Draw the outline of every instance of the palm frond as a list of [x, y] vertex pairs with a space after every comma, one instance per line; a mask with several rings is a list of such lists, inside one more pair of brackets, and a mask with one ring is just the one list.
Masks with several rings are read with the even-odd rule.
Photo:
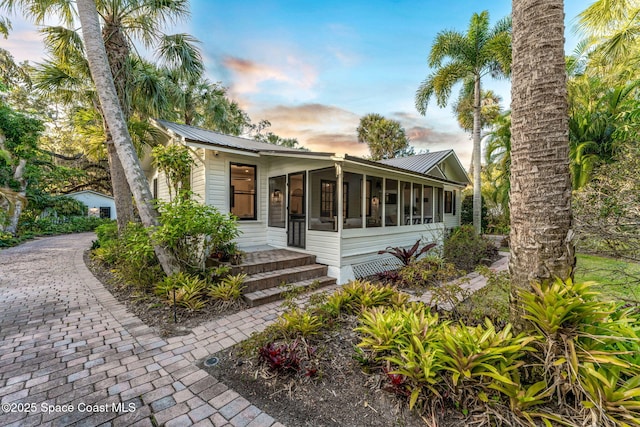
[[433, 68], [439, 68], [446, 59], [456, 59], [463, 58], [466, 54], [467, 41], [462, 33], [454, 31], [443, 31], [438, 33], [430, 51], [428, 59], [429, 66]]
[[157, 57], [167, 65], [167, 67], [176, 71], [182, 76], [196, 79], [204, 73], [204, 66], [201, 54], [196, 45], [199, 41], [193, 37], [187, 34], [175, 34], [173, 35], [163, 35], [160, 40], [157, 53]]
[[46, 46], [54, 56], [58, 58], [63, 62], [70, 62], [72, 57], [79, 57], [84, 55], [84, 47], [82, 39], [80, 35], [77, 31], [61, 26], [48, 26], [41, 29], [40, 32], [44, 34], [44, 41]]
[[8, 18], [0, 16], [0, 34], [4, 36], [5, 40], [7, 38], [9, 33], [12, 28], [12, 26], [11, 22]]

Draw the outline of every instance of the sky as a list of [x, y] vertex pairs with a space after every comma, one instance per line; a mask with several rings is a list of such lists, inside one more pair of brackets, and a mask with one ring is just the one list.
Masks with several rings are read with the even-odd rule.
[[[415, 110], [414, 95], [419, 85], [431, 72], [427, 63], [428, 52], [438, 32], [445, 30], [466, 32], [472, 13], [488, 10], [492, 24], [510, 13], [511, 0], [421, 0], [368, 1], [330, 0], [317, 1], [247, 0], [232, 2], [225, 0], [191, 0], [191, 21], [183, 23], [170, 31], [189, 33], [199, 39], [209, 79], [227, 87], [231, 98], [237, 101], [255, 123], [264, 119], [271, 121], [271, 131], [283, 137], [294, 138], [310, 150], [363, 156], [368, 154], [367, 146], [357, 142], [356, 131], [360, 118], [367, 113], [377, 113], [400, 122], [416, 151], [454, 149], [464, 165], [469, 165], [472, 145], [470, 137], [460, 129], [450, 106], [438, 108], [432, 100], [424, 117]], [[41, 61], [45, 56], [38, 30], [19, 16], [9, 16], [14, 27], [8, 39], [0, 39], [0, 46], [10, 51], [16, 60]], [[593, 0], [565, 0], [566, 51], [570, 53], [579, 39], [574, 30], [577, 15], [591, 4]], [[510, 101], [509, 81], [486, 78], [482, 87], [500, 94], [506, 109]], [[456, 87], [450, 97], [455, 101], [458, 91]]]

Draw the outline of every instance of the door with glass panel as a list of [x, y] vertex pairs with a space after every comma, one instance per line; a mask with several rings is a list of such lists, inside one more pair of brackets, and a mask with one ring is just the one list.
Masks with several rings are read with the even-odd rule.
[[306, 244], [306, 191], [305, 172], [292, 173], [288, 175], [288, 223], [287, 236], [288, 246], [301, 248], [305, 248]]

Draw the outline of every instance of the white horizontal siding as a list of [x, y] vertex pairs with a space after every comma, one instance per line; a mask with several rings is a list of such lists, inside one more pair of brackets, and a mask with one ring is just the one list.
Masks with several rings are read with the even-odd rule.
[[307, 234], [306, 251], [315, 255], [316, 255], [316, 261], [319, 263], [325, 264], [333, 266], [338, 266], [340, 262], [340, 241], [339, 234], [335, 232], [325, 232], [321, 231], [307, 230]]
[[377, 251], [386, 249], [388, 247], [409, 247], [414, 244], [417, 240], [421, 239], [426, 243], [432, 242], [441, 243], [444, 235], [443, 223], [437, 223], [435, 224], [414, 225], [399, 227], [392, 227], [343, 230], [341, 245], [341, 266], [360, 263], [374, 260], [380, 257]]
[[194, 164], [191, 169], [191, 190], [194, 194], [195, 199], [202, 203], [206, 203], [206, 182], [205, 155], [205, 149], [192, 149], [192, 157], [194, 160]]
[[286, 248], [287, 244], [287, 236], [286, 229], [282, 228], [268, 227], [267, 230], [267, 244], [274, 247], [281, 248]]
[[238, 228], [241, 233], [236, 241], [240, 249], [247, 247], [263, 245], [267, 245], [267, 236], [265, 223], [258, 221], [238, 221]]

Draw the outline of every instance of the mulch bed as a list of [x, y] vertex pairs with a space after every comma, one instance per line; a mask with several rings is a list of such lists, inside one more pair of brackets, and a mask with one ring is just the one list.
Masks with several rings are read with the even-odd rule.
[[[317, 372], [314, 376], [308, 376], [303, 372], [296, 374], [275, 374], [259, 362], [256, 356], [246, 354], [246, 344], [240, 344], [216, 354], [220, 361], [213, 367], [202, 367], [215, 377], [285, 425], [295, 427], [387, 427], [394, 426], [415, 427], [436, 424], [416, 412], [408, 410], [408, 398], [397, 394], [393, 391], [386, 374], [378, 372], [366, 373], [366, 367], [354, 359], [356, 345], [360, 341], [354, 330], [357, 317], [353, 316], [338, 328], [325, 333], [323, 338], [314, 340], [310, 345], [314, 348]], [[449, 408], [441, 408], [438, 426], [449, 427], [465, 425], [465, 416]]]
[[178, 306], [176, 310], [177, 323], [174, 322], [174, 313], [172, 305], [167, 304], [163, 299], [150, 293], [143, 293], [118, 279], [108, 268], [91, 259], [88, 250], [84, 255], [85, 264], [94, 275], [117, 300], [124, 305], [147, 325], [155, 329], [160, 337], [166, 338], [190, 333], [191, 329], [199, 325], [237, 312], [247, 308], [245, 302], [239, 302], [232, 307], [223, 310], [214, 305], [210, 304], [198, 313]]

